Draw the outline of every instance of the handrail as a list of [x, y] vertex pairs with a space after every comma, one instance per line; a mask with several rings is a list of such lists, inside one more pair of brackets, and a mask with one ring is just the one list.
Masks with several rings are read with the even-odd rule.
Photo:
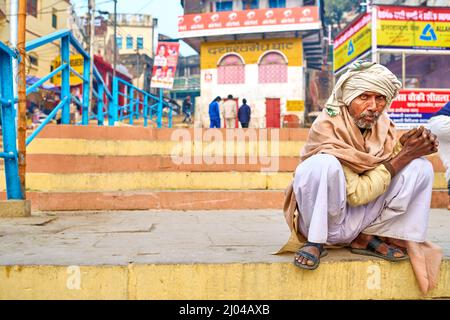
[[42, 78], [38, 81], [32, 85], [27, 88], [26, 89], [26, 95], [35, 91], [44, 83], [48, 80], [55, 76], [55, 75], [69, 66], [67, 63], [63, 64], [59, 67], [46, 76]]
[[3, 148], [3, 152], [0, 153], [0, 157], [5, 159], [4, 164], [6, 187], [6, 193], [7, 199], [24, 199], [24, 193], [22, 189], [19, 176], [17, 150], [15, 112], [14, 107], [15, 101], [13, 89], [13, 75], [12, 60], [17, 58], [17, 54], [0, 41], [0, 107], [2, 115], [3, 124], [2, 128]]
[[[169, 107], [168, 122], [168, 128], [172, 127], [172, 115], [173, 109], [171, 105], [163, 99], [162, 91], [160, 89], [160, 96], [158, 97], [136, 87], [132, 84], [122, 79], [115, 77], [113, 87], [114, 95], [114, 108], [120, 115], [118, 120], [122, 120], [128, 118], [130, 124], [133, 124], [134, 118], [142, 116], [144, 120], [144, 127], [148, 126], [149, 111], [151, 111], [150, 121], [153, 121], [153, 110], [156, 110], [157, 118], [156, 123], [158, 128], [162, 128], [163, 107], [165, 106]], [[127, 99], [127, 103], [121, 106], [119, 104], [119, 95]], [[126, 88], [125, 93], [120, 92], [119, 87], [120, 84]], [[155, 104], [149, 106], [148, 101], [149, 99], [156, 100]], [[142, 112], [138, 111], [142, 106]], [[124, 115], [124, 111], [126, 111], [127, 115]], [[137, 97], [134, 95], [137, 94]]]
[[44, 45], [60, 39], [66, 36], [70, 35], [70, 31], [67, 29], [62, 29], [64, 30], [57, 31], [51, 34], [44, 36], [43, 37], [34, 39], [27, 42], [25, 48], [27, 52], [35, 49]]
[[45, 119], [33, 132], [26, 140], [26, 146], [28, 146], [33, 140], [48, 123], [55, 117], [57, 113], [64, 105], [68, 100], [70, 98], [66, 97], [61, 101], [60, 102]]
[[[61, 78], [60, 102], [31, 134], [25, 141], [27, 147], [34, 140], [47, 124], [55, 118], [57, 113], [61, 111], [61, 124], [70, 124], [70, 106], [71, 102], [81, 106], [82, 112], [81, 125], [87, 125], [91, 119], [97, 119], [99, 125], [104, 125], [104, 116], [107, 115], [109, 125], [114, 126], [116, 121], [125, 119], [124, 112], [132, 125], [134, 118], [144, 117], [144, 126], [148, 126], [148, 120], [156, 122], [153, 116], [157, 115], [156, 123], [158, 127], [162, 127], [163, 107], [169, 107], [167, 126], [172, 127], [172, 115], [173, 109], [171, 105], [163, 99], [162, 90], [160, 90], [158, 97], [149, 93], [118, 77], [114, 77], [112, 91], [106, 84], [97, 67], [93, 65], [93, 74], [90, 74], [92, 59], [73, 35], [70, 30], [65, 29], [27, 42], [25, 46], [26, 53], [58, 40], [60, 41], [60, 48], [61, 64], [56, 68], [33, 84], [26, 88], [26, 95], [35, 91], [48, 80], [60, 74]], [[13, 59], [21, 59], [16, 50], [10, 48], [0, 41], [0, 107], [3, 114], [3, 152], [0, 150], [0, 157], [5, 159], [5, 170], [7, 199], [23, 199], [23, 194], [18, 173], [18, 165], [15, 116], [14, 106], [18, 101], [13, 92], [13, 72], [12, 65]], [[82, 80], [83, 95], [81, 100], [71, 95], [70, 88], [70, 74], [73, 74]], [[70, 65], [70, 53], [71, 47], [84, 58], [82, 75]], [[90, 80], [96, 83], [96, 91], [97, 111], [93, 112], [90, 106]], [[124, 96], [123, 105], [119, 106], [120, 96]], [[120, 87], [125, 88], [126, 95], [120, 92]]]

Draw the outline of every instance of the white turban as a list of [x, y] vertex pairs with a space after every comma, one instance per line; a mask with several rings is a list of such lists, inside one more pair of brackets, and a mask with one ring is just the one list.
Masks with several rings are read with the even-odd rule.
[[376, 92], [386, 97], [387, 102], [385, 110], [391, 105], [392, 101], [397, 95], [402, 84], [390, 70], [378, 63], [361, 60], [357, 60], [349, 66], [347, 72], [342, 75], [337, 82], [333, 91], [326, 104], [326, 111], [331, 116], [336, 116], [340, 111], [340, 107], [349, 106], [354, 99], [365, 92]]

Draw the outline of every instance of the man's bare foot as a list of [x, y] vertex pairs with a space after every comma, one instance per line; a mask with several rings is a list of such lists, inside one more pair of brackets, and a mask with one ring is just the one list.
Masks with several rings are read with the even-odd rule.
[[[368, 245], [369, 241], [370, 241], [375, 238], [375, 237], [376, 236], [363, 234], [362, 233], [358, 235], [358, 236], [350, 245], [351, 248], [358, 249], [366, 249]], [[384, 242], [382, 242], [375, 250], [379, 253], [383, 255], [387, 256], [389, 251], [389, 248], [393, 248], [397, 249], [393, 253], [393, 257], [396, 258], [401, 258], [405, 256], [405, 255], [402, 251], [392, 246], [390, 246]]]

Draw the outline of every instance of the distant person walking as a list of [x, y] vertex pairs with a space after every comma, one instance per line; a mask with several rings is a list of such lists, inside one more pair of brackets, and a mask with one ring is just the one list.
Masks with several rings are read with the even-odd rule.
[[238, 114], [239, 123], [240, 121], [242, 128], [248, 128], [251, 117], [251, 111], [250, 106], [247, 105], [247, 100], [245, 99], [242, 100], [243, 104], [239, 109]]
[[230, 93], [227, 98], [223, 105], [226, 123], [226, 128], [235, 128], [237, 112], [237, 108], [236, 101], [234, 100], [232, 95]]
[[220, 96], [218, 96], [210, 103], [209, 107], [210, 127], [211, 128], [219, 128], [221, 127], [220, 120], [220, 113], [219, 102], [222, 100]]
[[183, 122], [183, 123], [187, 123], [185, 122], [188, 121], [188, 123], [192, 123], [191, 113], [192, 111], [192, 107], [191, 98], [192, 97], [188, 96], [184, 99], [182, 106], [182, 111], [185, 116]]

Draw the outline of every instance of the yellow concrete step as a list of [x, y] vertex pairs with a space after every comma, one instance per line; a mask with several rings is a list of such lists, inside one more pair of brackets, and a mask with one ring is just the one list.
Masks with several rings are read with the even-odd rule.
[[[447, 258], [441, 268], [440, 286], [425, 297], [418, 289], [411, 266], [407, 262], [397, 263], [374, 261], [342, 261], [322, 262], [319, 270], [312, 272], [300, 271], [289, 261], [282, 263], [237, 263], [203, 264], [196, 263], [184, 264], [149, 264], [64, 266], [58, 265], [0, 266], [0, 299], [5, 300], [63, 300], [67, 299], [148, 300], [303, 300], [315, 299], [336, 300], [360, 300], [439, 299], [450, 299], [450, 262]], [[75, 280], [78, 273], [82, 280], [82, 286]], [[373, 274], [382, 274], [377, 277]]]
[[320, 266], [314, 271], [302, 270], [293, 265], [293, 254], [273, 255], [285, 242], [289, 236], [289, 229], [280, 210], [234, 210], [205, 213], [201, 211], [135, 211], [83, 213], [66, 213], [49, 216], [43, 215], [20, 219], [0, 219], [0, 251], [1, 255], [0, 278], [0, 299], [217, 299], [222, 300], [245, 299], [415, 299], [450, 298], [449, 221], [447, 211], [434, 209], [430, 214], [429, 235], [443, 250], [444, 256], [437, 287], [426, 295], [421, 294], [409, 260], [393, 263], [377, 258], [352, 254], [348, 249], [329, 249], [329, 255], [321, 259]]
[[[277, 172], [273, 173], [255, 172], [117, 172], [113, 173], [88, 173], [66, 174], [38, 173], [26, 173], [27, 190], [34, 191], [123, 191], [152, 189], [157, 190], [233, 190], [284, 190], [292, 180], [292, 172]], [[444, 172], [436, 172], [433, 189], [447, 189], [447, 184]], [[0, 175], [0, 190], [5, 190], [5, 184], [4, 171]]]
[[305, 141], [257, 142], [253, 143], [228, 141], [221, 142], [209, 141], [160, 141], [132, 140], [98, 140], [54, 138], [46, 138], [44, 139], [37, 139], [30, 144], [27, 149], [27, 154], [60, 154], [83, 155], [103, 155], [126, 156], [165, 155], [170, 155], [182, 157], [186, 155], [190, 156], [194, 155], [202, 157], [208, 157], [212, 159], [217, 156], [222, 157], [229, 155], [262, 157], [273, 156], [299, 156], [301, 150]]

